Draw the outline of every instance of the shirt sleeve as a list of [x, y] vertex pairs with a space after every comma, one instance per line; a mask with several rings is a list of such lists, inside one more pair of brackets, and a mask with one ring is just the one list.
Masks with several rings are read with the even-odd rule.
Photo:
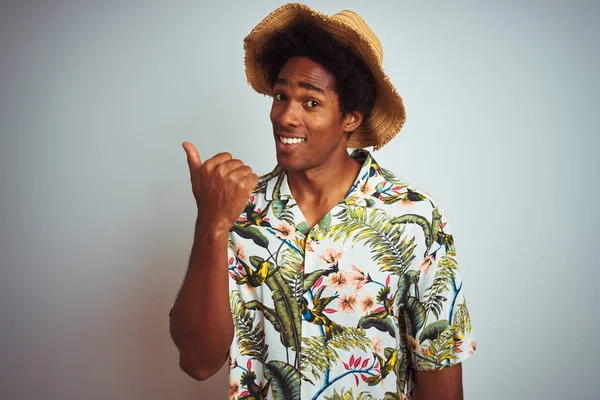
[[463, 283], [460, 275], [453, 238], [450, 228], [443, 212], [435, 208], [431, 222], [431, 241], [425, 241], [426, 251], [416, 255], [415, 264], [405, 279], [410, 289], [404, 303], [405, 342], [412, 357], [413, 369], [425, 371], [441, 370], [461, 362], [466, 359], [475, 351], [476, 345], [472, 331], [471, 322], [463, 291]]

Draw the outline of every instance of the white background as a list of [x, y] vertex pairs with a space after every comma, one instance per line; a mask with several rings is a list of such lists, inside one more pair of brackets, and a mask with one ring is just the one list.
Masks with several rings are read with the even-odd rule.
[[[195, 213], [181, 141], [194, 141], [204, 158], [227, 150], [263, 174], [274, 166], [275, 158], [268, 114], [271, 101], [253, 92], [244, 79], [242, 40], [248, 32], [281, 2], [220, 1], [211, 6], [200, 1], [152, 2], [130, 1], [16, 1], [0, 5], [0, 399], [226, 399], [226, 370], [204, 383], [195, 382], [178, 369], [177, 355], [168, 333], [168, 311], [182, 279], [191, 246]], [[516, 2], [310, 1], [309, 5], [330, 14], [347, 7], [360, 13], [381, 39], [385, 52], [384, 67], [406, 102], [408, 121], [398, 137], [374, 156], [384, 166], [432, 194], [450, 216], [479, 350], [463, 365], [466, 399], [600, 399], [599, 299], [600, 265], [598, 259], [599, 197], [600, 23], [599, 2], [565, 1]]]

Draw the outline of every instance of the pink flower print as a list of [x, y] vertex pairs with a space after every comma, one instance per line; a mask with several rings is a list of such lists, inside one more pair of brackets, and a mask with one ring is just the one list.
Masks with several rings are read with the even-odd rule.
[[408, 336], [408, 340], [411, 350], [413, 353], [418, 351], [420, 347], [420, 342], [416, 339], [411, 336]]
[[470, 340], [468, 355], [472, 355], [475, 350], [476, 350], [476, 341], [473, 339]]
[[362, 269], [354, 265], [352, 265], [352, 267], [353, 271], [348, 274], [348, 280], [350, 284], [354, 287], [355, 291], [360, 291], [367, 282], [367, 279]]
[[276, 236], [280, 238], [285, 240], [289, 240], [295, 238], [295, 231], [296, 231], [295, 227], [284, 221], [282, 221], [277, 225], [275, 226], [276, 232]]
[[419, 270], [425, 272], [423, 273], [427, 274], [430, 268], [433, 263], [433, 255], [429, 255], [424, 259], [419, 268]]
[[356, 193], [358, 198], [367, 198], [371, 196], [375, 191], [374, 187], [371, 184], [368, 180], [365, 180], [358, 183]]
[[363, 314], [370, 312], [373, 308], [375, 304], [372, 294], [367, 294], [361, 298], [359, 302], [362, 310]]
[[382, 351], [382, 341], [380, 337], [374, 337], [373, 339], [372, 337], [373, 348], [375, 353], [381, 353]]
[[347, 278], [344, 272], [345, 271], [338, 271], [337, 273], [333, 273], [328, 276], [328, 283], [330, 287], [336, 290], [342, 290], [347, 284]]
[[322, 260], [329, 264], [337, 264], [339, 260], [342, 256], [343, 255], [343, 251], [339, 251], [335, 249], [331, 248], [327, 248], [322, 255], [319, 256]]
[[236, 243], [234, 247], [235, 253], [237, 258], [241, 260], [245, 260], [248, 258], [247, 257], [243, 243]]
[[344, 294], [339, 298], [338, 302], [338, 306], [341, 312], [344, 313], [351, 313], [355, 312], [355, 306], [357, 301], [356, 299], [356, 295], [354, 294]]
[[229, 399], [233, 399], [237, 397], [240, 387], [239, 382], [236, 380], [234, 380], [229, 383]]

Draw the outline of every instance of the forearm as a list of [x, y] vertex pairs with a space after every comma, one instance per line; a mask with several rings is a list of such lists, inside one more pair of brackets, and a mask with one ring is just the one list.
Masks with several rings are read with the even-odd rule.
[[183, 370], [196, 379], [203, 380], [217, 372], [225, 359], [233, 338], [233, 323], [229, 303], [229, 277], [227, 271], [227, 231], [215, 231], [199, 219], [196, 224], [194, 243], [186, 276], [174, 305], [171, 317], [171, 335], [180, 352], [180, 364]]

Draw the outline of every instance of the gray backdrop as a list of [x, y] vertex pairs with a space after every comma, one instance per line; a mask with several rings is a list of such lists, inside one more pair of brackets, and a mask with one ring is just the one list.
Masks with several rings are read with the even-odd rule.
[[[0, 398], [10, 399], [226, 399], [226, 371], [200, 384], [178, 370], [176, 351], [169, 338], [167, 314], [187, 265], [195, 213], [181, 141], [194, 141], [204, 158], [226, 150], [264, 174], [272, 168], [275, 160], [268, 115], [270, 101], [249, 89], [244, 76], [242, 38], [281, 1], [221, 1], [211, 6], [200, 1], [152, 2], [113, 0], [109, 1], [13, 1], [0, 7]], [[598, 259], [599, 133], [600, 85], [599, 2], [565, 1], [506, 2], [311, 1], [307, 3], [329, 14], [347, 7], [360, 13], [380, 38], [385, 49], [384, 67], [406, 102], [408, 120], [400, 135], [375, 155], [378, 161], [405, 179], [431, 193], [446, 210], [452, 222], [479, 350], [464, 365], [466, 399], [600, 399], [598, 321], [600, 267]]]

